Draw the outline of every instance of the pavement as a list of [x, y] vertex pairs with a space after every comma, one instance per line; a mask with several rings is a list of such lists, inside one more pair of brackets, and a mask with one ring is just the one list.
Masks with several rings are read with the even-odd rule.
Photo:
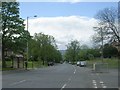
[[96, 73], [92, 72], [91, 68], [85, 67], [80, 67], [78, 66], [65, 63], [63, 64], [56, 64], [58, 65], [48, 67], [31, 70], [12, 71], [8, 72], [3, 72], [2, 79], [2, 88], [59, 88], [59, 90], [64, 90], [66, 88], [118, 88], [118, 74], [117, 70], [111, 70], [107, 73]]

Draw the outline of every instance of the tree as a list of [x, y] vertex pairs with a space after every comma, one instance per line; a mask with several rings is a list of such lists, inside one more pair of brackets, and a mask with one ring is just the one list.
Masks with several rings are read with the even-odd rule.
[[90, 50], [89, 48], [87, 52], [89, 52], [87, 53], [92, 55], [96, 58], [97, 58], [101, 56], [100, 51], [100, 50], [95, 48], [91, 48]]
[[107, 43], [114, 42], [114, 40], [117, 44], [117, 46], [120, 46], [120, 32], [118, 26], [119, 26], [117, 22], [119, 17], [117, 12], [118, 12], [118, 10], [114, 8], [106, 8], [102, 10], [101, 10], [97, 13], [95, 17], [98, 21], [97, 25], [93, 28], [96, 30], [96, 33], [93, 37], [93, 39], [95, 42], [96, 43], [102, 42], [103, 45], [102, 46], [102, 50], [103, 48], [103, 46], [104, 45], [103, 40], [105, 40], [104, 42]]
[[118, 23], [117, 22], [118, 18], [118, 14], [116, 13], [117, 11], [117, 9], [113, 8], [106, 8], [104, 9], [99, 11], [96, 15], [97, 16], [95, 16], [98, 21], [98, 25], [96, 26], [95, 26], [97, 30], [98, 35], [101, 29], [103, 33], [103, 35], [106, 36], [102, 38], [104, 39], [106, 39], [110, 42], [111, 42], [115, 41], [120, 43], [120, 32], [118, 28]]
[[116, 57], [118, 54], [118, 50], [116, 48], [109, 44], [105, 44], [103, 50], [103, 56], [106, 58]]
[[105, 34], [109, 37], [109, 41], [113, 41], [114, 40], [118, 42], [120, 42], [120, 33], [117, 26], [118, 26], [117, 22], [118, 14], [116, 12], [118, 11], [114, 8], [106, 8], [102, 10], [101, 10], [97, 13], [96, 18], [97, 19], [99, 20], [98, 24], [99, 26], [97, 27], [101, 26], [105, 32]]
[[100, 57], [101, 56], [100, 51], [99, 49], [91, 48], [90, 48], [86, 45], [82, 45], [80, 50], [79, 53], [79, 60], [89, 60]]
[[[24, 28], [25, 24], [24, 26], [24, 21], [23, 19], [19, 17], [19, 3], [17, 2], [2, 2], [2, 6], [1, 10], [2, 14], [2, 65], [3, 67], [7, 66], [5, 64], [5, 58], [4, 54], [6, 49], [9, 50], [9, 49], [12, 50], [19, 51], [21, 47], [23, 50], [23, 45], [26, 45], [24, 44], [25, 40], [26, 42], [25, 35], [29, 35], [29, 32], [25, 32]], [[23, 40], [24, 42], [22, 42]]]
[[53, 36], [42, 34], [44, 33], [36, 33], [33, 38], [32, 40], [31, 38], [31, 41], [29, 45], [30, 49], [29, 52], [32, 57], [35, 57], [33, 58], [37, 60], [38, 59], [39, 59], [43, 61], [43, 66], [46, 60], [46, 62], [52, 61], [59, 62], [59, 61], [61, 58], [61, 53], [57, 50], [57, 46], [55, 40]]
[[79, 54], [78, 58], [79, 56], [79, 60], [87, 60], [88, 58], [88, 52], [87, 52], [89, 48], [88, 46], [84, 44], [85, 45], [81, 45], [80, 50], [78, 56]]
[[66, 61], [67, 59], [71, 61], [73, 61], [71, 62], [77, 61], [78, 57], [78, 55], [80, 48], [80, 44], [77, 40], [73, 40], [75, 41], [70, 41], [72, 42], [68, 43], [67, 48], [65, 55]]

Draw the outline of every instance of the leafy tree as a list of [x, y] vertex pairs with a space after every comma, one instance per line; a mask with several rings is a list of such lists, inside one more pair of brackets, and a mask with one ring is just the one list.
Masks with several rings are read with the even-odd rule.
[[96, 58], [97, 58], [101, 56], [100, 51], [101, 50], [97, 49], [92, 48], [88, 50], [88, 54], [94, 55], [92, 56]]
[[89, 48], [88, 46], [84, 44], [85, 45], [81, 45], [80, 50], [78, 55], [80, 56], [78, 56], [80, 61], [83, 60], [87, 60], [88, 58], [88, 53], [87, 52]]
[[[21, 47], [23, 50], [22, 46], [23, 48], [23, 44], [25, 47], [25, 44], [24, 43], [26, 40], [23, 40], [23, 38], [25, 39], [25, 35], [27, 35], [30, 33], [26, 32], [25, 32], [24, 28], [25, 24], [24, 26], [24, 21], [23, 19], [19, 17], [19, 3], [17, 2], [2, 2], [2, 6], [1, 10], [2, 14], [2, 63], [3, 65], [1, 66], [5, 67], [5, 58], [4, 53], [6, 49], [9, 50], [15, 50], [19, 51]], [[23, 42], [21, 41], [25, 41]]]
[[29, 45], [30, 49], [29, 51], [30, 55], [34, 57], [35, 60], [39, 59], [43, 61], [43, 66], [45, 62], [54, 61], [55, 62], [59, 62], [59, 61], [61, 58], [61, 54], [57, 49], [57, 45], [56, 45], [54, 37], [49, 35], [46, 35], [42, 33], [36, 33], [33, 38], [32, 40], [31, 38], [31, 41]]
[[118, 50], [116, 48], [109, 44], [106, 44], [104, 45], [103, 54], [105, 58], [109, 58], [114, 57], [118, 55]]
[[55, 62], [60, 63], [58, 62], [63, 61], [63, 58], [61, 53], [58, 49], [57, 52], [55, 56], [56, 56]]
[[88, 55], [87, 50], [83, 49], [82, 48], [79, 52], [79, 58], [80, 62], [82, 60], [88, 60]]
[[79, 60], [89, 60], [100, 57], [101, 56], [100, 51], [99, 49], [88, 48], [84, 49], [86, 48], [81, 48], [81, 50], [79, 52]]
[[77, 40], [73, 40], [75, 41], [70, 41], [72, 42], [68, 43], [67, 48], [65, 55], [66, 60], [73, 61], [71, 62], [77, 61], [78, 57], [78, 55], [80, 48], [80, 44]]

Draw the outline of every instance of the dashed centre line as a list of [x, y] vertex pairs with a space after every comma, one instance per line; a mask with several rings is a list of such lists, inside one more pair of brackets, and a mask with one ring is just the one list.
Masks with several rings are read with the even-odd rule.
[[64, 84], [62, 88], [62, 89], [66, 87], [67, 84]]
[[[68, 82], [63, 85], [61, 89], [62, 90], [64, 89], [71, 80], [72, 76], [68, 79]], [[74, 70], [74, 75], [76, 73], [76, 69], [75, 66], [73, 66]]]
[[74, 66], [74, 75], [76, 72], [76, 68]]

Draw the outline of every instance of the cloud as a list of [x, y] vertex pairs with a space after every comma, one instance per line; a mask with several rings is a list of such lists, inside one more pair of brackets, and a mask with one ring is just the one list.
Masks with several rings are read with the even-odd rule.
[[[55, 38], [59, 49], [66, 49], [66, 44], [72, 40], [78, 39], [76, 40], [78, 40], [82, 43], [90, 43], [90, 38], [92, 34], [93, 36], [94, 32], [92, 28], [96, 22], [97, 21], [93, 18], [91, 18], [80, 16], [72, 16], [64, 17], [60, 16], [62, 17], [43, 17], [31, 19], [29, 17], [29, 31], [31, 35], [34, 35], [34, 33], [38, 33], [42, 32], [42, 33], [54, 36]], [[26, 21], [25, 22], [26, 24]]]

